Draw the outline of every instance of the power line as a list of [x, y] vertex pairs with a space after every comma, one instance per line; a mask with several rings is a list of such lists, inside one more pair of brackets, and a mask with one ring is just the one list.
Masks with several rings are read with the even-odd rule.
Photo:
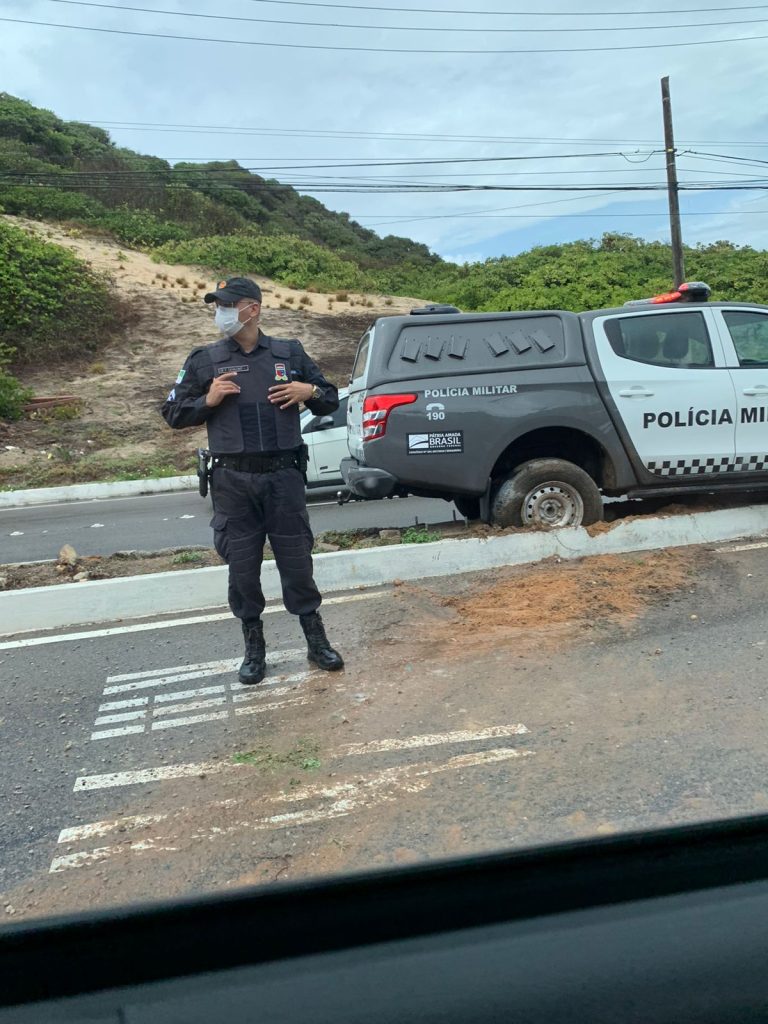
[[281, 19], [258, 18], [149, 8], [102, 3], [95, 0], [47, 0], [55, 3], [116, 11], [124, 11], [172, 16], [176, 17], [301, 27], [312, 27], [376, 31], [425, 32], [459, 33], [530, 34], [602, 32], [665, 31], [694, 28], [717, 27], [728, 27], [739, 25], [765, 23], [768, 19], [745, 19], [733, 21], [703, 22], [663, 25], [630, 26], [570, 27], [483, 28], [473, 27], [463, 28], [454, 26], [444, 27], [371, 25], [328, 22], [296, 21]]
[[587, 53], [679, 48], [708, 45], [718, 45], [746, 41], [757, 41], [767, 39], [768, 35], [702, 40], [686, 40], [668, 43], [653, 43], [600, 47], [572, 47], [524, 49], [428, 49], [346, 46], [316, 44], [268, 42], [259, 40], [227, 39], [207, 37], [194, 37], [169, 33], [158, 33], [90, 26], [73, 25], [4, 17], [0, 17], [2, 22], [115, 35], [217, 44], [272, 48], [343, 52], [388, 53], [431, 55], [528, 55], [550, 53]]
[[[104, 120], [89, 118], [78, 118], [76, 122], [118, 130], [186, 131], [203, 134], [264, 135], [303, 138], [342, 139], [398, 141], [436, 141], [476, 143], [520, 143], [542, 145], [557, 143], [567, 143], [573, 145], [645, 145], [658, 146], [662, 139], [607, 139], [595, 138], [463, 135], [360, 131], [340, 129], [293, 129], [230, 125], [212, 125]], [[680, 140], [680, 145], [708, 145], [767, 148], [768, 142], [742, 142], [730, 140], [694, 140]], [[165, 159], [196, 159], [187, 157], [173, 157]]]
[[[251, 171], [298, 170], [302, 171], [344, 168], [364, 168], [394, 166], [427, 166], [431, 165], [506, 162], [582, 159], [589, 157], [599, 157], [620, 156], [626, 159], [628, 154], [618, 151], [600, 151], [589, 153], [572, 153], [475, 157], [423, 158], [376, 160], [367, 161], [353, 160], [346, 162], [327, 162], [312, 164], [261, 164], [254, 166], [224, 167], [220, 168], [190, 167], [174, 169], [178, 174], [240, 174]], [[145, 174], [170, 173], [172, 169], [164, 170], [145, 169], [129, 170], [67, 172], [71, 174], [105, 174], [123, 176]], [[654, 149], [647, 154], [648, 158], [664, 151]]]
[[[311, 179], [289, 183], [256, 182], [252, 192], [278, 193], [284, 191], [294, 191], [298, 188], [318, 193], [385, 194], [479, 192], [592, 192], [603, 189], [617, 193], [665, 191], [666, 187], [663, 183], [595, 183], [545, 184], [533, 183], [519, 184], [433, 183], [329, 183]], [[173, 184], [153, 177], [110, 180], [94, 175], [92, 179], [81, 177], [75, 179], [70, 175], [37, 175], [33, 173], [0, 172], [0, 183], [61, 190], [94, 190], [117, 191], [136, 190]], [[743, 191], [768, 190], [768, 177], [748, 182], [686, 182], [679, 185], [681, 191]]]
[[455, 15], [460, 14], [475, 16], [485, 15], [494, 16], [549, 16], [588, 17], [650, 15], [656, 16], [669, 14], [692, 13], [706, 13], [724, 11], [764, 9], [766, 5], [754, 5], [685, 9], [629, 11], [521, 11], [481, 11], [450, 9], [428, 9], [399, 7], [369, 6], [354, 4], [315, 2], [308, 0], [251, 0], [251, 2], [265, 3], [282, 6], [297, 6], [330, 9], [343, 9], [359, 11], [392, 11], [400, 13], [443, 14]]

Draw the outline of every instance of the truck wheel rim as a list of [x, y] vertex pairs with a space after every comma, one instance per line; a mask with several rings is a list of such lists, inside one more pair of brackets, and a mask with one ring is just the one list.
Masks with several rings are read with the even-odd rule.
[[523, 522], [527, 525], [539, 525], [549, 527], [557, 527], [582, 524], [584, 512], [584, 504], [581, 496], [576, 489], [560, 481], [550, 481], [538, 485], [527, 494], [523, 502], [522, 511]]

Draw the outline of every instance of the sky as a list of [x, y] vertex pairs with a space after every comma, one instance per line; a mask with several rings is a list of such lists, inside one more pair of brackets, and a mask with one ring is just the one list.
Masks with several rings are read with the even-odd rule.
[[[683, 237], [689, 245], [721, 240], [768, 249], [768, 4], [716, 6], [714, 0], [394, 0], [402, 6], [289, 0], [127, 0], [84, 3], [71, 0], [0, 0], [0, 88], [68, 119], [101, 124], [118, 144], [172, 160], [236, 159], [264, 176], [291, 183], [375, 231], [410, 236], [450, 260], [469, 262], [616, 231], [668, 241], [660, 78], [670, 76], [680, 183], [741, 184], [744, 190], [681, 191]], [[493, 191], [369, 193], [370, 184], [494, 185]], [[642, 184], [662, 185], [662, 192], [614, 192], [612, 187]], [[111, 30], [46, 27], [42, 22]], [[318, 191], [321, 179], [341, 191]]]

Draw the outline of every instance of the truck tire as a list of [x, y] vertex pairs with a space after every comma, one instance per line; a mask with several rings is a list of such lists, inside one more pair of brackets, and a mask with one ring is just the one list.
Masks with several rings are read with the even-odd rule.
[[462, 516], [469, 520], [476, 520], [480, 518], [480, 503], [479, 498], [474, 498], [466, 496], [455, 496], [454, 503], [457, 509]]
[[491, 505], [491, 522], [499, 527], [528, 526], [548, 528], [587, 525], [603, 520], [603, 507], [601, 494], [594, 480], [580, 467], [562, 459], [534, 459], [520, 466], [515, 473], [504, 480], [497, 490]]

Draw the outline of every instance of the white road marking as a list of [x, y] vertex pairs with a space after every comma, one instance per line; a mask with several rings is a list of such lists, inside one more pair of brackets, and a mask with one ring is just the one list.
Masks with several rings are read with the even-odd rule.
[[269, 689], [260, 687], [249, 687], [246, 691], [246, 687], [242, 687], [246, 692], [232, 694], [232, 703], [241, 703], [267, 696], [271, 698], [273, 697], [284, 696], [296, 692], [296, 686], [273, 687]]
[[153, 722], [151, 726], [152, 730], [160, 730], [197, 724], [209, 721], [221, 720], [229, 717], [229, 710], [221, 712], [214, 712], [198, 715], [194, 715], [181, 718], [170, 719]]
[[178, 691], [168, 694], [156, 694], [154, 698], [155, 703], [166, 703], [172, 701], [176, 701], [213, 694], [226, 694], [226, 687], [221, 685], [182, 691]]
[[91, 740], [98, 740], [109, 739], [131, 734], [141, 733], [144, 732], [144, 725], [138, 725], [126, 726], [109, 730], [99, 731], [93, 732], [90, 737]]
[[138, 690], [153, 688], [227, 673], [234, 670], [232, 667], [227, 669], [214, 669], [191, 672], [168, 676], [157, 676], [132, 682], [112, 685], [105, 687], [103, 691], [104, 695], [110, 695], [118, 693], [134, 692]]
[[205, 762], [194, 764], [182, 764], [135, 770], [78, 777], [73, 788], [73, 792], [119, 787], [193, 776], [218, 774], [241, 766], [236, 763], [216, 762]]
[[722, 547], [715, 549], [716, 553], [732, 553], [768, 548], [768, 541]]
[[57, 842], [60, 844], [69, 843], [102, 836], [111, 831], [133, 828], [142, 828], [149, 824], [153, 824], [165, 819], [169, 815], [163, 814], [152, 814], [148, 815], [127, 816], [110, 821], [101, 821], [63, 829], [60, 833]]
[[[181, 809], [174, 812], [168, 813], [133, 815], [122, 816], [112, 820], [104, 820], [63, 829], [60, 833], [57, 842], [59, 844], [70, 844], [77, 841], [104, 836], [111, 832], [118, 831], [122, 833], [127, 833], [131, 830], [145, 829], [147, 825], [158, 823], [169, 818], [177, 818], [187, 813], [186, 809]], [[231, 798], [211, 802], [205, 805], [207, 809], [221, 809], [236, 806], [240, 801]]]
[[[219, 613], [145, 623], [137, 623], [130, 625], [104, 628], [96, 630], [8, 641], [0, 643], [0, 650], [9, 650], [49, 644], [102, 638], [111, 636], [220, 621], [232, 619], [231, 611], [227, 610]], [[352, 602], [380, 598], [388, 595], [389, 589], [370, 592], [363, 592], [324, 599], [323, 607]], [[267, 615], [284, 611], [283, 605], [273, 605], [265, 608], [262, 614]]]
[[194, 519], [196, 515], [188, 514], [184, 514], [180, 516], [177, 518], [184, 520]]
[[101, 523], [93, 523], [90, 528], [103, 528], [105, 524]]
[[165, 705], [154, 708], [152, 714], [155, 717], [202, 709], [225, 704], [227, 700], [226, 696], [197, 701], [191, 701], [179, 704]]
[[[296, 803], [317, 799], [331, 801], [324, 806], [287, 811], [186, 834], [187, 841], [214, 840], [239, 832], [258, 831], [311, 824], [347, 816], [357, 811], [370, 810], [383, 803], [395, 801], [404, 793], [418, 793], [431, 785], [431, 777], [442, 773], [491, 765], [534, 756], [534, 751], [518, 751], [507, 747], [454, 756], [441, 763], [425, 762], [388, 768], [357, 779], [352, 782], [329, 787], [322, 784], [267, 798], [268, 803]], [[49, 870], [54, 873], [107, 860], [115, 856], [151, 851], [176, 852], [179, 837], [172, 835], [156, 835], [141, 840], [76, 852], [54, 858]], [[127, 832], [167, 821], [182, 819], [201, 808], [186, 808], [169, 814], [128, 817], [92, 823], [63, 830], [59, 838], [60, 843], [68, 843], [105, 835], [113, 831]], [[240, 806], [243, 800], [217, 801], [207, 806], [220, 808]], [[204, 766], [185, 766], [198, 769]]]
[[18, 536], [23, 536], [25, 532], [21, 531], [13, 531], [8, 535], [13, 537]]
[[270, 703], [250, 705], [245, 707], [235, 709], [235, 715], [239, 716], [246, 715], [263, 713], [271, 711], [276, 711], [288, 706], [309, 704], [310, 698], [306, 696], [301, 696], [292, 699]]
[[405, 739], [390, 739], [349, 745], [345, 752], [347, 756], [369, 753], [412, 749], [447, 744], [468, 742], [526, 734], [529, 730], [522, 723], [513, 725], [500, 726], [474, 731], [466, 730], [410, 737]]
[[[174, 676], [194, 678], [196, 674], [200, 676], [220, 674], [237, 668], [242, 659], [223, 659], [202, 663], [197, 663], [144, 670], [140, 672], [108, 676], [106, 680], [108, 684], [128, 682], [166, 676]], [[303, 648], [280, 651], [271, 651], [267, 653], [266, 661], [269, 666], [293, 660], [306, 653]]]
[[70, 868], [81, 867], [91, 863], [96, 863], [109, 858], [117, 850], [123, 850], [127, 852], [140, 852], [148, 850], [155, 850], [169, 852], [177, 852], [178, 848], [169, 846], [159, 846], [152, 839], [137, 841], [129, 847], [105, 848], [98, 848], [92, 851], [72, 854], [54, 858], [49, 869], [49, 873], [57, 873]]
[[262, 692], [268, 688], [280, 685], [293, 684], [298, 684], [313, 675], [320, 677], [323, 675], [322, 670], [311, 667], [294, 674], [270, 677], [255, 686], [252, 684], [243, 684], [238, 681], [231, 684], [231, 689], [236, 692], [247, 693]]
[[113, 714], [97, 717], [94, 723], [95, 726], [99, 726], [113, 724], [121, 722], [144, 719], [146, 715], [146, 710], [136, 710], [138, 711], [121, 712]]
[[139, 707], [147, 704], [149, 700], [149, 696], [139, 697], [103, 703], [99, 707], [99, 712], [104, 712], [115, 711], [126, 708]]
[[214, 661], [173, 666], [107, 676], [106, 680], [107, 684], [126, 682], [170, 675], [177, 675], [183, 673], [193, 673], [202, 671], [206, 674], [215, 674], [230, 670], [237, 662], [233, 659], [219, 659]]

